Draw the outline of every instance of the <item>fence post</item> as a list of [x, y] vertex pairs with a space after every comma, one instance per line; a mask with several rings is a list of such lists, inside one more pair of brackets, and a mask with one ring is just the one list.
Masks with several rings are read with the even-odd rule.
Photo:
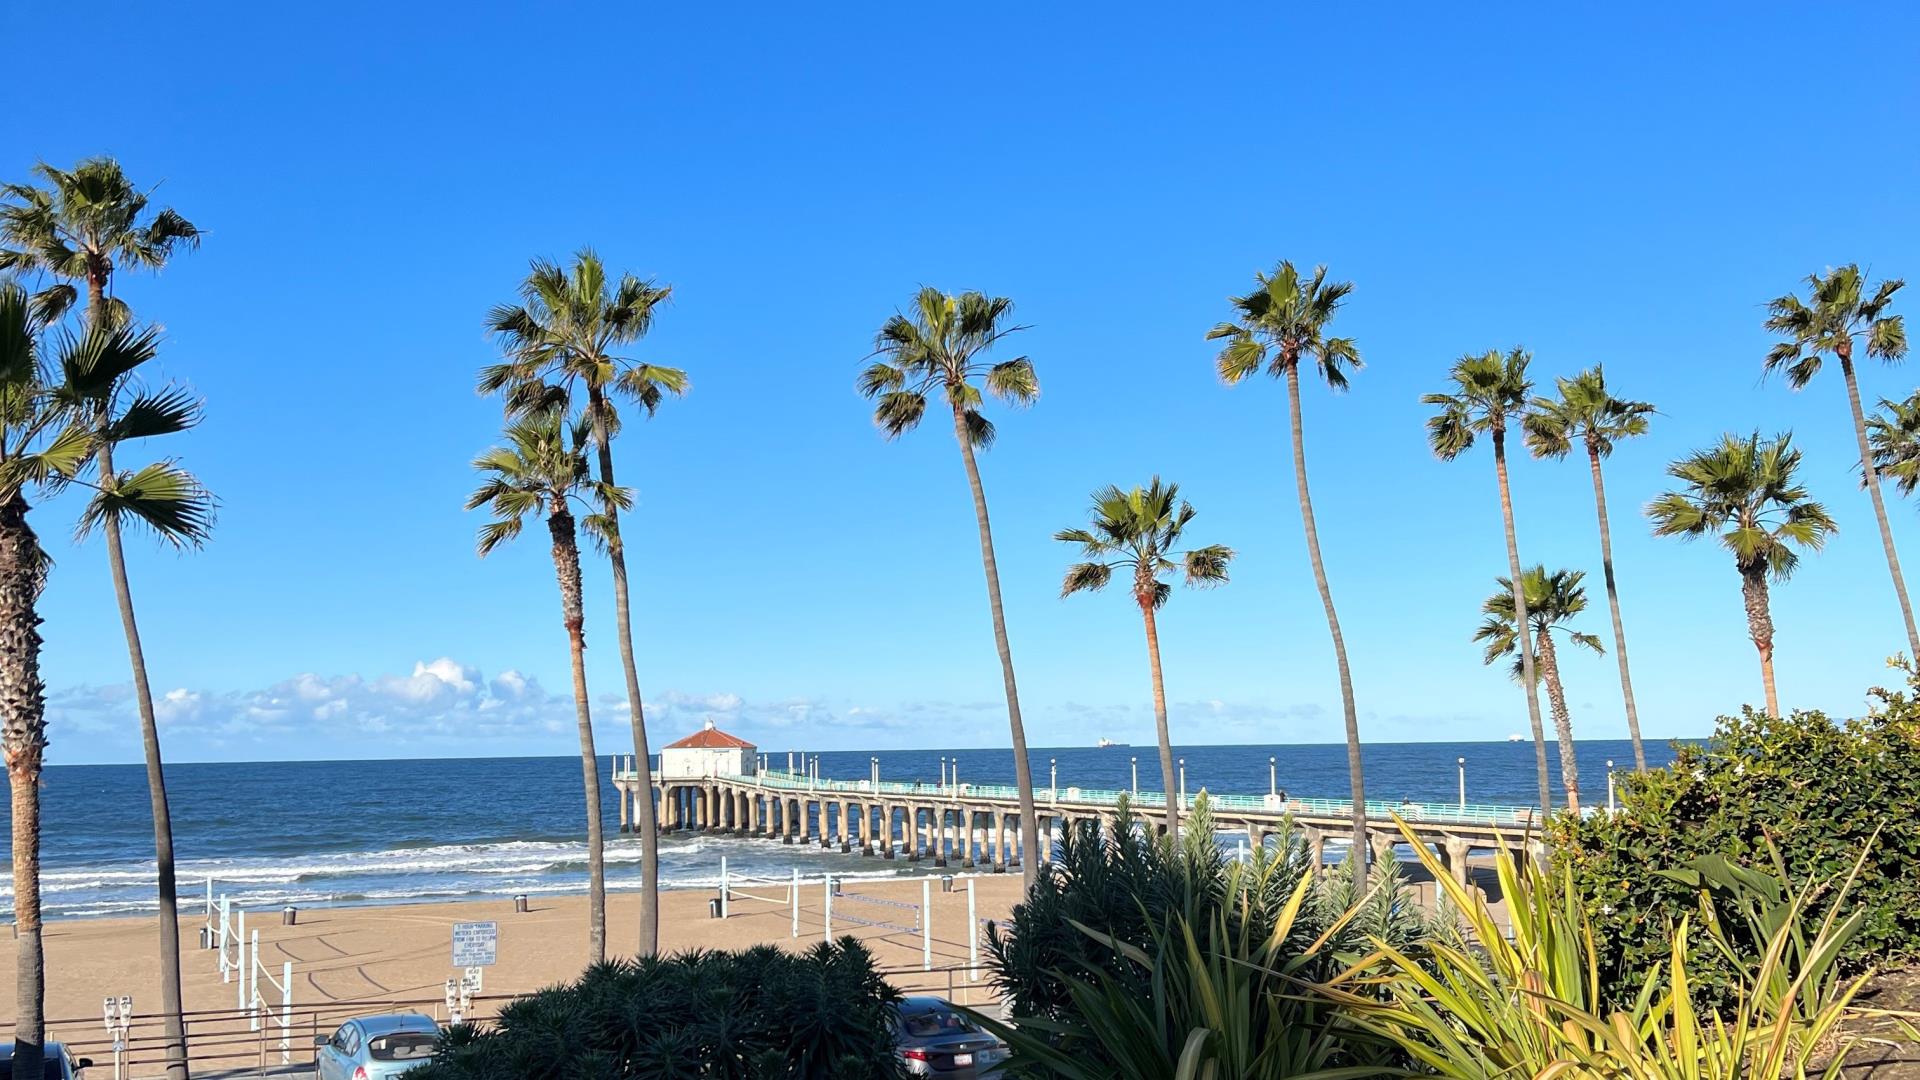
[[976, 912], [974, 881], [970, 877], [967, 881], [967, 908], [969, 964], [969, 981], [978, 981], [978, 922]]
[[213, 879], [210, 873], [206, 878], [205, 902], [204, 915], [209, 929], [211, 929], [214, 902]]
[[219, 901], [219, 911], [220, 915], [218, 932], [215, 936], [215, 945], [219, 954], [219, 966], [223, 982], [230, 982], [232, 975], [226, 952], [226, 940], [229, 929], [230, 909], [230, 899], [223, 894]]
[[799, 937], [800, 923], [800, 875], [798, 867], [793, 867], [790, 889], [791, 907], [791, 936], [795, 938]]
[[236, 913], [235, 951], [236, 955], [235, 966], [238, 970], [236, 1010], [246, 1010], [248, 1003], [246, 988], [245, 947], [245, 914], [243, 909]]
[[260, 999], [258, 984], [261, 967], [259, 960], [259, 929], [251, 931], [251, 952], [246, 958], [246, 975], [242, 983], [250, 986], [247, 996], [246, 1006], [249, 1022], [249, 1030], [258, 1031], [262, 1029], [259, 1007]]
[[282, 993], [281, 1012], [281, 1039], [280, 1043], [282, 1064], [291, 1064], [291, 1038], [290, 1031], [292, 1007], [292, 961], [283, 961], [281, 984]]
[[823, 888], [823, 941], [830, 945], [832, 941], [832, 879], [830, 874], [825, 876]]
[[923, 891], [922, 913], [923, 959], [923, 970], [931, 970], [931, 891], [929, 878], [922, 878]]

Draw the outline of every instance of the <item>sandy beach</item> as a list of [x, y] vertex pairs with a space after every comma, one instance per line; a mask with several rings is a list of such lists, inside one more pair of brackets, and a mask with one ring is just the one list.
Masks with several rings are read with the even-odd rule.
[[[516, 913], [509, 898], [476, 902], [301, 909], [295, 926], [282, 926], [277, 911], [249, 912], [249, 931], [259, 930], [261, 963], [272, 973], [293, 964], [292, 1060], [310, 1060], [312, 1036], [359, 1012], [391, 1010], [397, 1002], [444, 1020], [444, 982], [451, 974], [451, 927], [458, 921], [497, 921], [498, 961], [486, 970], [476, 1013], [485, 1016], [504, 999], [578, 976], [586, 957], [585, 896], [534, 897], [529, 912]], [[922, 972], [922, 935], [893, 928], [855, 925], [850, 918], [909, 925], [922, 895], [920, 879], [853, 882], [835, 902], [835, 936], [852, 935], [871, 948], [891, 981], [906, 991], [930, 990], [970, 1004], [991, 999], [984, 973], [977, 984], [967, 979], [967, 881], [973, 882], [977, 918], [1004, 919], [1021, 894], [1018, 874], [955, 878], [951, 894], [932, 880], [930, 922], [934, 972]], [[158, 1006], [156, 937], [151, 918], [52, 921], [45, 926], [48, 1034], [103, 1062], [107, 1057], [101, 998], [131, 994], [137, 1015], [151, 1014]], [[738, 899], [724, 921], [708, 915], [714, 889], [668, 890], [661, 895], [661, 947], [667, 951], [745, 947], [761, 943], [800, 950], [822, 940], [824, 891], [817, 880], [801, 888], [801, 937], [793, 938], [791, 909], [783, 903]], [[197, 947], [203, 919], [198, 907], [182, 921], [184, 995], [197, 1060], [235, 1066], [279, 1062], [280, 1029], [271, 1025], [256, 1035], [235, 1014], [237, 985], [222, 982], [216, 953]], [[608, 900], [609, 956], [631, 956], [635, 950], [638, 896], [615, 892]], [[143, 1020], [134, 1031], [136, 1075], [157, 1071], [139, 1064], [156, 1029]], [[11, 979], [0, 981], [0, 1015], [14, 1015], [15, 988]], [[0, 962], [13, 969], [18, 949], [11, 938], [0, 937]], [[261, 994], [277, 1007], [280, 991], [263, 984]], [[749, 890], [784, 896], [784, 885]], [[865, 904], [848, 894], [892, 903]]]

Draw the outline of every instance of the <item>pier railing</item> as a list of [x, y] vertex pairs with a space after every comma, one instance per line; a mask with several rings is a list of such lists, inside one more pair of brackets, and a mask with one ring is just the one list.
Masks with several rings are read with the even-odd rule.
[[[1010, 785], [818, 779], [803, 773], [769, 769], [750, 777], [715, 777], [710, 779], [806, 793], [1011, 802], [1017, 801], [1018, 790]], [[1367, 800], [1364, 811], [1369, 819], [1388, 820], [1395, 814], [1408, 822], [1524, 828], [1538, 824], [1539, 810], [1530, 807], [1486, 804]], [[1206, 793], [1215, 812], [1237, 811], [1344, 820], [1352, 816], [1352, 801], [1279, 796]], [[1124, 795], [1135, 808], [1164, 808], [1167, 796], [1162, 792], [1049, 786], [1035, 788], [1035, 803], [1050, 807], [1116, 807]], [[1183, 806], [1190, 809], [1199, 792], [1185, 794]], [[616, 777], [631, 779], [632, 773], [616, 773]]]

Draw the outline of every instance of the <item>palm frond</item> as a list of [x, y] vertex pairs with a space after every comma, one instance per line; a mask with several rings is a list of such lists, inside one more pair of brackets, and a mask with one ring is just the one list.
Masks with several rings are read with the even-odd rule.
[[110, 519], [122, 525], [138, 524], [146, 528], [162, 541], [177, 548], [202, 546], [211, 534], [216, 503], [210, 492], [190, 473], [167, 460], [118, 476], [111, 485], [102, 485], [84, 507], [76, 527], [76, 537], [83, 538]]

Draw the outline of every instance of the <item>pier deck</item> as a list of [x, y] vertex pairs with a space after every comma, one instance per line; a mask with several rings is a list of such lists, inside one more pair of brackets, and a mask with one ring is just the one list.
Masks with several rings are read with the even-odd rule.
[[[997, 872], [1019, 864], [1021, 822], [1016, 788], [1006, 785], [823, 779], [801, 773], [771, 770], [748, 776], [654, 777], [652, 794], [661, 828], [710, 830], [819, 845], [886, 859], [932, 860], [935, 865], [990, 866]], [[1528, 806], [1367, 801], [1367, 834], [1378, 859], [1388, 857], [1402, 838], [1392, 819], [1403, 819], [1421, 842], [1433, 845], [1456, 875], [1463, 877], [1472, 852], [1500, 848], [1538, 851], [1539, 810]], [[1351, 836], [1351, 801], [1206, 792], [1216, 830], [1245, 830], [1250, 845], [1257, 846], [1286, 829], [1302, 834], [1316, 859], [1323, 861], [1326, 841]], [[1144, 821], [1151, 823], [1166, 804], [1165, 793], [1050, 785], [1035, 788], [1035, 816], [1043, 859], [1057, 830], [1083, 820], [1112, 821], [1123, 795]], [[616, 763], [613, 782], [621, 794], [620, 820], [624, 831], [636, 817], [642, 796], [635, 772]], [[1178, 796], [1190, 809], [1197, 794]]]

